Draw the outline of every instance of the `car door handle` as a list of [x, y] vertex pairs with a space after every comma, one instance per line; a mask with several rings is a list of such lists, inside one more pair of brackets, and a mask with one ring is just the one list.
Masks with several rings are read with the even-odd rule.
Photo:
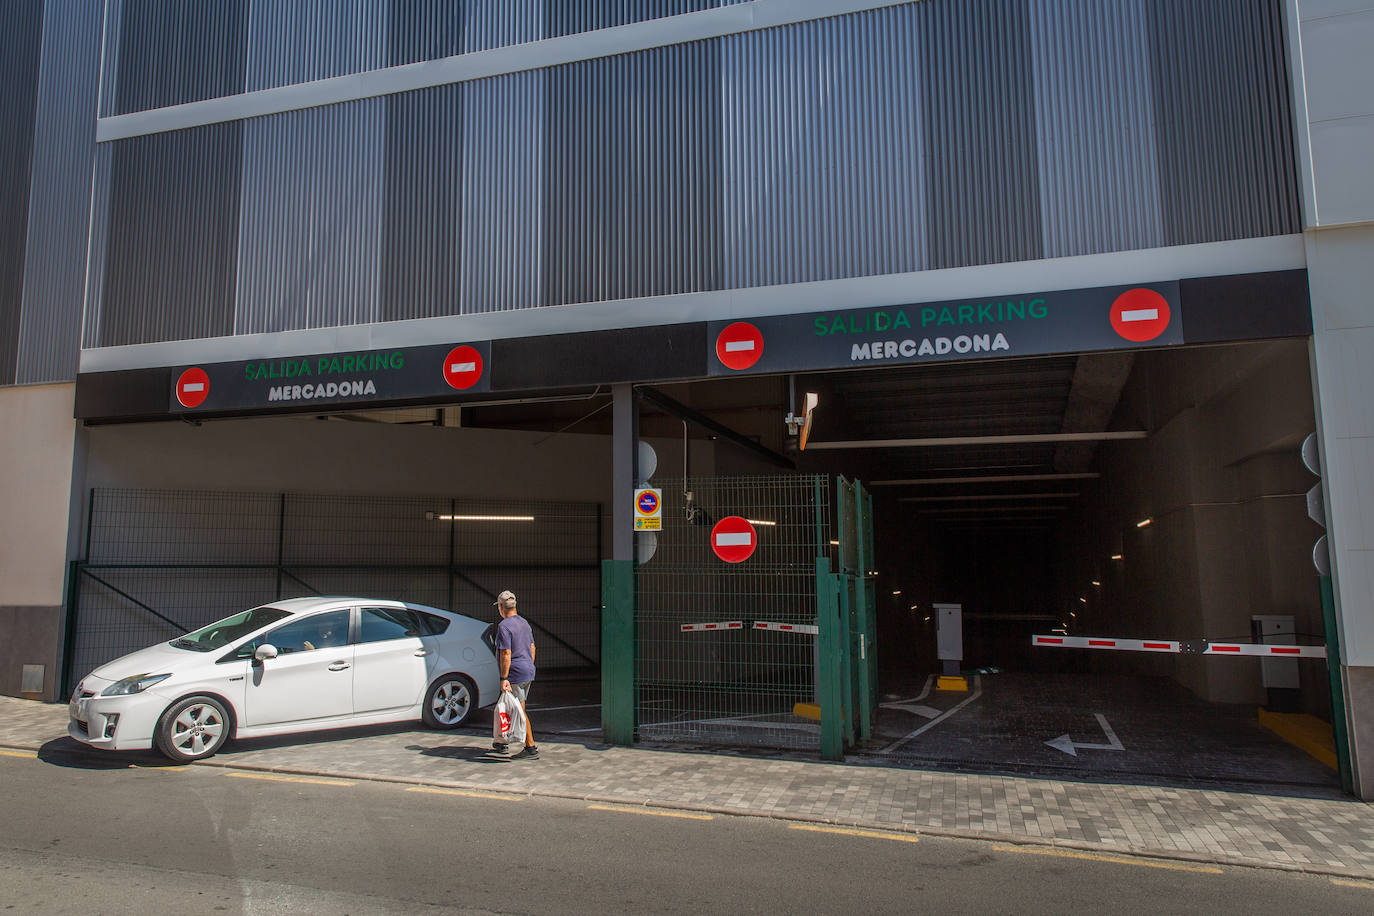
[[334, 671], [341, 671], [351, 667], [347, 662], [341, 661], [337, 661], [329, 666], [329, 670]]
[[415, 657], [422, 657], [426, 656], [430, 654], [430, 650], [426, 649], [419, 649], [414, 652]]

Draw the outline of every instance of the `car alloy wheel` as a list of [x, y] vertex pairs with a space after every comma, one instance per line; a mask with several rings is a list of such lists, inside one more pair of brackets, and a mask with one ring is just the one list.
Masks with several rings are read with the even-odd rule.
[[475, 700], [475, 688], [469, 679], [461, 675], [447, 675], [434, 683], [428, 692], [424, 710], [424, 722], [432, 728], [451, 729], [459, 727], [465, 723], [471, 715]]
[[168, 708], [159, 722], [156, 734], [156, 745], [164, 755], [177, 762], [187, 762], [207, 758], [217, 752], [228, 737], [230, 729], [230, 718], [222, 702], [209, 696], [197, 696], [184, 699]]

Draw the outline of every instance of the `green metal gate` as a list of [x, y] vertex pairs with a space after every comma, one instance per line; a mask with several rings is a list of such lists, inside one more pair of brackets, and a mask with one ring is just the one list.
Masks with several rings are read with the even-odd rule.
[[[867, 575], [872, 551], [870, 500], [857, 483], [817, 476], [662, 479], [663, 527], [653, 539], [637, 535], [641, 556], [632, 571], [610, 562], [603, 576], [606, 608], [603, 635], [603, 710], [607, 741], [624, 744], [632, 740], [769, 747], [816, 752], [832, 760], [869, 736], [876, 695], [872, 581]], [[754, 553], [740, 563], [725, 562], [713, 550], [712, 531], [728, 515], [747, 519], [753, 530]]]

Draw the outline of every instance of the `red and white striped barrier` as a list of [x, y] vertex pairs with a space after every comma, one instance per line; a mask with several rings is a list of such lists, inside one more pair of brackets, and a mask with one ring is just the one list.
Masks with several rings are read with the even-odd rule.
[[731, 630], [738, 630], [743, 629], [744, 625], [742, 621], [736, 621], [690, 624], [682, 624], [680, 628], [682, 632], [697, 632]]
[[819, 631], [818, 625], [791, 624], [763, 621], [754, 621], [753, 629], [800, 633], [812, 635], [817, 635]]
[[1037, 635], [1032, 637], [1033, 645], [1046, 646], [1119, 650], [1175, 653], [1179, 652], [1179, 641], [1064, 636], [1045, 636]]
[[1231, 655], [1301, 658], [1327, 658], [1327, 652], [1325, 646], [1303, 646], [1233, 643], [1208, 643], [1199, 640], [1196, 648], [1177, 640], [1151, 640], [1099, 637], [1034, 635], [1032, 639], [1032, 646], [1155, 652], [1182, 654]]

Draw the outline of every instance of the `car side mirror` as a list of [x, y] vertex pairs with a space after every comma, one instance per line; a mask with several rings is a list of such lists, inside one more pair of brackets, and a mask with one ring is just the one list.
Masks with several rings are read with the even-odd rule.
[[264, 644], [255, 650], [253, 656], [254, 660], [260, 662], [276, 658], [279, 654], [277, 648], [269, 644]]

